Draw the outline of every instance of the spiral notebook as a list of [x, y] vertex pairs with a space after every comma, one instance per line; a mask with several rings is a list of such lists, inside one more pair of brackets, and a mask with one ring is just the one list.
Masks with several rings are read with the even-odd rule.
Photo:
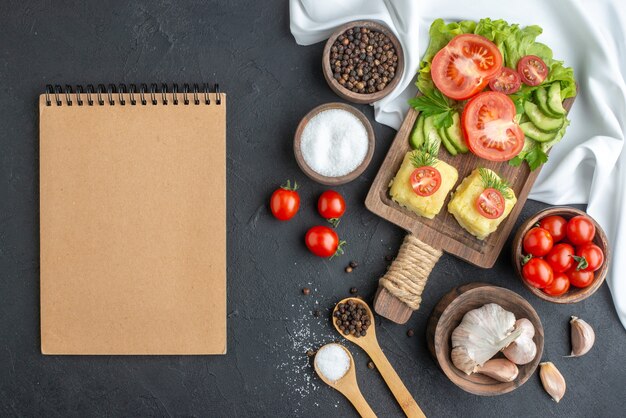
[[41, 349], [43, 354], [222, 354], [226, 352], [226, 97], [217, 86], [177, 85], [101, 86], [50, 87], [39, 98], [40, 120], [40, 229]]

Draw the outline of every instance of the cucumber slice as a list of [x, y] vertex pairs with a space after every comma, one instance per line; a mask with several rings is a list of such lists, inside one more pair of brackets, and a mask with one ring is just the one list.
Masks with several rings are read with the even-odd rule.
[[556, 131], [563, 125], [564, 118], [554, 118], [547, 116], [541, 112], [537, 105], [536, 105], [530, 101], [524, 101], [524, 110], [526, 114], [530, 120], [536, 127], [545, 132], [549, 132]]
[[425, 118], [424, 125], [424, 140], [429, 142], [434, 145], [437, 154], [438, 154], [440, 147], [442, 141], [437, 129], [434, 125], [434, 116], [429, 116]]
[[449, 153], [453, 156], [457, 155], [458, 151], [457, 150], [446, 135], [445, 128], [439, 128], [438, 132], [444, 146]]
[[548, 116], [557, 118], [561, 116], [552, 112], [549, 108], [547, 103], [548, 99], [548, 94], [545, 88], [541, 87], [535, 90], [535, 97], [537, 104], [539, 108], [544, 114]]
[[566, 110], [564, 108], [562, 104], [561, 90], [560, 86], [560, 82], [552, 82], [548, 91], [548, 98], [547, 105], [550, 110], [554, 113], [561, 116], [566, 114]]
[[453, 122], [451, 126], [445, 129], [445, 134], [450, 143], [455, 147], [458, 152], [463, 153], [467, 153], [469, 150], [465, 142], [465, 139], [462, 132], [460, 118], [459, 113], [453, 113]]
[[419, 115], [412, 132], [409, 138], [409, 143], [413, 149], [417, 149], [423, 144], [424, 140], [424, 121], [426, 118], [425, 116]]
[[565, 133], [567, 128], [570, 123], [568, 119], [565, 119], [565, 121], [563, 125], [552, 140], [547, 142], [541, 143], [540, 145], [542, 150], [547, 153], [551, 148], [553, 146], [557, 144], [563, 137]]
[[526, 136], [538, 142], [547, 142], [555, 138], [558, 132], [551, 132], [547, 133], [540, 130], [531, 122], [526, 122], [519, 125]]

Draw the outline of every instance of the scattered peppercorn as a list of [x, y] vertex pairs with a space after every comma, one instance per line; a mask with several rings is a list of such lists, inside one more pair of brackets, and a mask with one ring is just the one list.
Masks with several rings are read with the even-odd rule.
[[409, 329], [407, 332], [407, 336], [410, 337], [412, 337], [414, 335], [414, 331], [413, 329]]
[[315, 351], [311, 349], [309, 349], [306, 354], [307, 354], [308, 357], [313, 357], [315, 355]]
[[375, 364], [371, 361], [370, 360], [367, 364], [367, 366], [369, 369], [373, 369], [375, 368]]
[[358, 289], [356, 287], [352, 287], [351, 289], [350, 287], [350, 292], [351, 294], [355, 294], [358, 293]]
[[385, 258], [386, 261], [389, 262], [393, 261], [394, 257], [391, 255], [386, 255]]
[[335, 322], [340, 331], [345, 335], [352, 335], [358, 338], [367, 335], [367, 330], [371, 324], [371, 320], [368, 312], [364, 304], [351, 299], [344, 303], [339, 303], [333, 315], [335, 318]]
[[351, 273], [353, 270], [354, 269], [350, 266], [348, 266], [345, 268], [345, 272], [347, 273]]
[[320, 311], [316, 309], [316, 310], [313, 311], [313, 316], [317, 318], [319, 318], [321, 316], [321, 312]]
[[355, 268], [359, 265], [358, 264], [356, 261], [350, 261], [349, 266], [354, 269]]
[[383, 90], [395, 77], [398, 64], [398, 56], [395, 48], [390, 38], [381, 32], [362, 27], [353, 27], [339, 35], [331, 47], [329, 59], [333, 75], [339, 84], [355, 93], [370, 94]]
[[307, 287], [306, 287], [302, 289], [302, 293], [305, 295], [309, 295], [310, 293], [310, 289]]

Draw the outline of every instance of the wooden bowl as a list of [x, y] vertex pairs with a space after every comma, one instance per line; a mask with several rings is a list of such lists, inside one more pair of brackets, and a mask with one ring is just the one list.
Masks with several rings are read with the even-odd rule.
[[[596, 221], [583, 211], [571, 207], [561, 206], [546, 209], [539, 212], [525, 221], [518, 229], [514, 238], [512, 251], [513, 263], [520, 279], [529, 290], [538, 297], [544, 300], [555, 303], [566, 304], [575, 303], [583, 300], [595, 293], [605, 280], [607, 274], [610, 258], [610, 253], [608, 244], [608, 240], [605, 233]], [[593, 242], [601, 248], [604, 254], [604, 261], [602, 265], [595, 273], [594, 281], [588, 287], [582, 288], [571, 287], [565, 294], [558, 296], [552, 296], [545, 293], [540, 289], [534, 287], [529, 284], [523, 279], [521, 261], [523, 257], [523, 236], [542, 219], [551, 215], [558, 215], [568, 220], [577, 215], [583, 215], [592, 220], [595, 226], [596, 232]]]
[[[301, 169], [308, 177], [317, 182], [326, 185], [333, 186], [347, 183], [355, 179], [362, 174], [369, 164], [373, 156], [375, 145], [375, 136], [371, 125], [368, 119], [363, 113], [351, 106], [343, 103], [334, 102], [321, 105], [313, 109], [303, 117], [296, 130], [294, 137], [294, 152], [297, 163]], [[301, 145], [301, 137], [305, 127], [311, 119], [319, 113], [331, 109], [339, 109], [348, 111], [358, 118], [363, 124], [367, 132], [368, 140], [368, 149], [362, 163], [351, 172], [345, 175], [336, 177], [331, 177], [322, 175], [313, 170], [306, 162], [302, 154]]]
[[[347, 23], [339, 27], [328, 39], [323, 52], [322, 61], [323, 74], [331, 89], [338, 95], [344, 99], [355, 103], [364, 104], [369, 104], [377, 101], [388, 95], [399, 83], [403, 73], [404, 67], [404, 58], [402, 46], [396, 36], [385, 26], [373, 21], [366, 20], [362, 21], [355, 21]], [[391, 81], [383, 90], [366, 94], [356, 93], [344, 87], [333, 77], [333, 73], [330, 62], [330, 52], [331, 48], [338, 36], [353, 27], [364, 27], [376, 31], [381, 32], [389, 38], [395, 49], [398, 58], [396, 72], [394, 77]]]
[[[452, 382], [460, 388], [470, 393], [483, 396], [493, 396], [510, 392], [525, 383], [535, 371], [541, 359], [544, 345], [544, 332], [539, 316], [529, 303], [519, 295], [507, 289], [489, 285], [485, 283], [471, 283], [453, 289], [442, 298], [435, 307], [429, 319], [427, 327], [427, 339], [429, 350], [438, 363], [441, 369]], [[519, 365], [519, 375], [513, 382], [499, 382], [487, 376], [476, 373], [469, 376], [454, 366], [451, 359], [451, 336], [453, 331], [460, 323], [464, 315], [469, 311], [490, 303], [496, 303], [506, 310], [513, 313], [517, 319], [526, 318], [531, 321], [535, 329], [535, 335], [533, 339], [537, 346], [537, 354], [531, 363], [524, 365]]]

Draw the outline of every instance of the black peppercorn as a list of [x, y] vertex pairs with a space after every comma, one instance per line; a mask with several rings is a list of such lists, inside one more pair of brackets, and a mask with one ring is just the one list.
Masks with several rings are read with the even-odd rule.
[[359, 290], [355, 287], [351, 287], [353, 288], [350, 288], [350, 293], [352, 294], [356, 294], [358, 291]]
[[409, 329], [407, 332], [407, 336], [410, 337], [412, 337], [414, 335], [414, 331], [413, 329]]
[[375, 364], [371, 361], [370, 360], [367, 364], [367, 366], [369, 369], [373, 369], [375, 368]]
[[310, 289], [307, 287], [306, 287], [302, 289], [302, 293], [305, 295], [309, 295], [310, 293]]

